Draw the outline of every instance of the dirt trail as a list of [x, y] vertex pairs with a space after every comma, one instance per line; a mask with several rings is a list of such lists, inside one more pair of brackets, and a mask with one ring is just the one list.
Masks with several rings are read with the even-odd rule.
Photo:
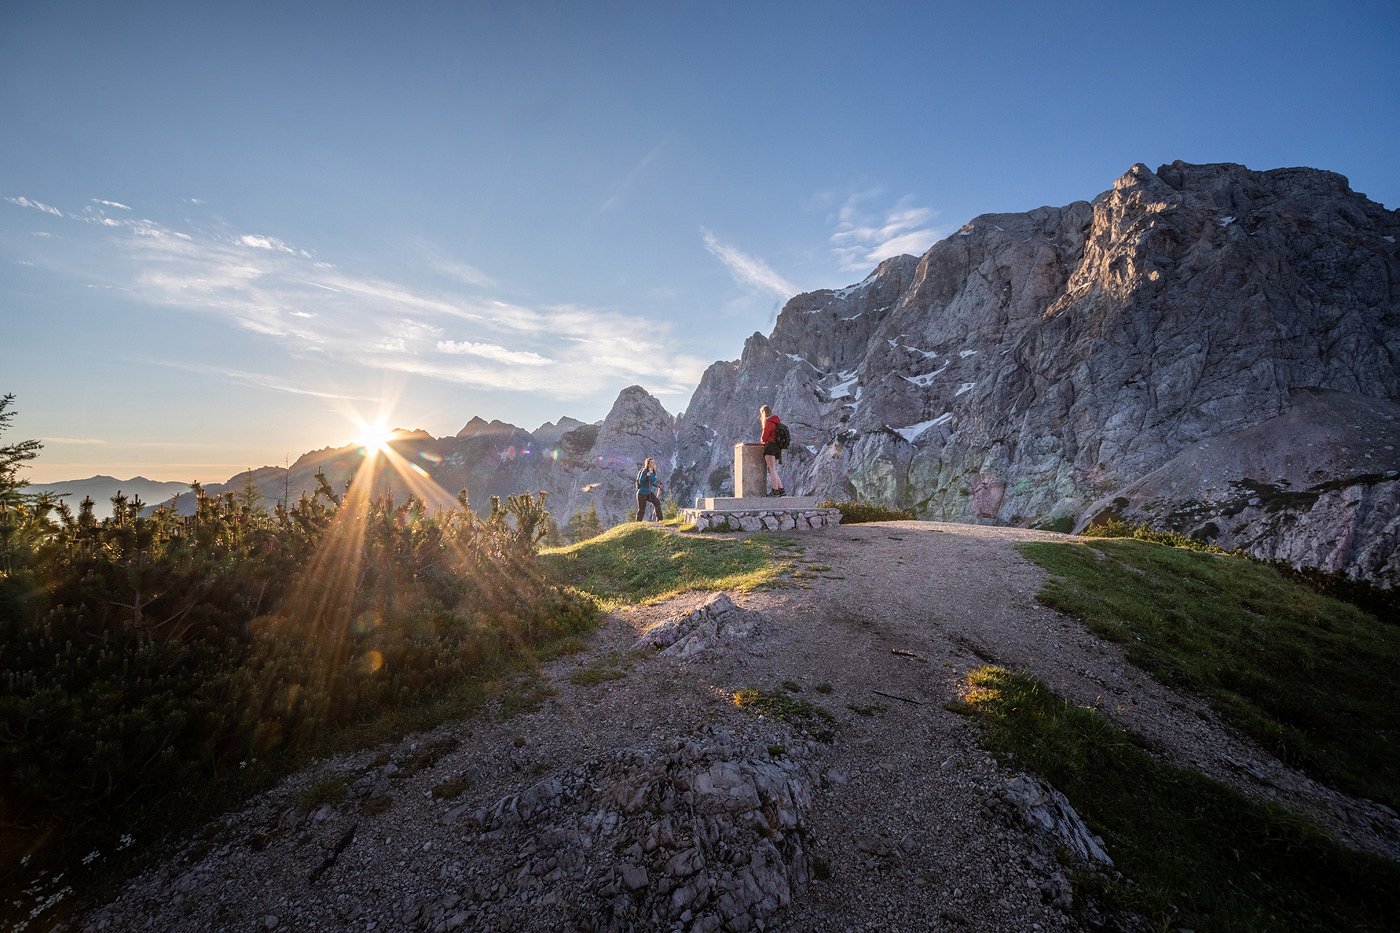
[[[1170, 692], [1123, 660], [1121, 651], [1035, 601], [1044, 573], [1015, 550], [1022, 541], [1074, 539], [1025, 529], [899, 521], [785, 536], [800, 549], [799, 576], [782, 587], [736, 597], [737, 604], [768, 616], [762, 637], [681, 660], [629, 651], [648, 627], [700, 606], [711, 594], [697, 594], [612, 615], [585, 652], [549, 664], [543, 673], [553, 693], [532, 713], [451, 723], [391, 747], [337, 759], [293, 778], [226, 819], [206, 842], [128, 884], [120, 900], [89, 916], [91, 928], [228, 929], [569, 929], [607, 905], [642, 899], [660, 880], [638, 873], [643, 847], [627, 847], [625, 807], [618, 840], [606, 853], [600, 842], [580, 867], [563, 857], [572, 811], [596, 820], [602, 796], [649, 760], [683, 760], [678, 748], [691, 736], [720, 734], [716, 753], [811, 795], [796, 845], [814, 877], [795, 869], [791, 904], [754, 916], [752, 928], [803, 930], [1072, 930], [1079, 924], [1065, 908], [1066, 879], [1042, 843], [1012, 817], [1000, 794], [1008, 775], [979, 747], [976, 724], [946, 709], [968, 669], [989, 661], [1030, 671], [1076, 703], [1098, 707], [1174, 760], [1191, 764], [1254, 795], [1272, 797], [1309, 812], [1356, 844], [1400, 856], [1400, 825], [1289, 770], [1224, 729], [1201, 702]], [[734, 707], [732, 693], [748, 686], [777, 692], [786, 681], [834, 716], [829, 742], [809, 742], [791, 728]], [[345, 803], [308, 813], [296, 804], [312, 781], [338, 772], [362, 787]], [[530, 787], [534, 798], [556, 775], [565, 789], [510, 823], [480, 814]], [[458, 797], [435, 799], [431, 789], [454, 776], [466, 787]], [[576, 674], [606, 669], [622, 676], [596, 683]], [[658, 794], [684, 778], [649, 776]], [[655, 903], [678, 899], [669, 876]], [[657, 925], [641, 915], [626, 922], [641, 930]], [[420, 761], [411, 771], [384, 761]], [[766, 748], [782, 769], [760, 762]], [[669, 795], [652, 809], [669, 813]]]

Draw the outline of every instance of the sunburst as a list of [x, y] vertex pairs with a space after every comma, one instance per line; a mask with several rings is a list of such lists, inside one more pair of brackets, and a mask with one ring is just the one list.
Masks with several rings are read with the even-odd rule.
[[365, 450], [366, 455], [373, 456], [387, 452], [389, 443], [393, 436], [393, 432], [387, 426], [385, 422], [381, 421], [371, 424], [365, 424], [354, 442]]

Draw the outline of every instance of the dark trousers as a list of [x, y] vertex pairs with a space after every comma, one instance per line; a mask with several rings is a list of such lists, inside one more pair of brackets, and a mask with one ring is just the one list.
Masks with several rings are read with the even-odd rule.
[[645, 510], [648, 502], [654, 507], [655, 513], [655, 520], [659, 521], [662, 517], [662, 508], [659, 500], [655, 493], [643, 494], [639, 492], [637, 494], [637, 521], [640, 522], [644, 520]]

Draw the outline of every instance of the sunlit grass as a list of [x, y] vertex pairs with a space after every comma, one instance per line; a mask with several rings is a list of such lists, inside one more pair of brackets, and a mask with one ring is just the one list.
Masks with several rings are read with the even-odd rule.
[[1021, 550], [1051, 573], [1038, 598], [1045, 604], [1082, 619], [1093, 633], [1124, 644], [1128, 659], [1167, 684], [1200, 694], [1231, 723], [1283, 760], [1352, 794], [1400, 807], [1400, 704], [1396, 701], [1395, 672], [1400, 669], [1400, 627], [1285, 577], [1271, 566], [1237, 557], [1186, 550], [1144, 541], [1121, 539], [1072, 544], [1029, 543]]
[[775, 582], [791, 566], [775, 554], [775, 541], [758, 535], [741, 540], [715, 539], [681, 535], [648, 523], [626, 523], [586, 541], [541, 551], [539, 561], [551, 578], [592, 597], [605, 610], [661, 601], [685, 592], [699, 590], [724, 590], [743, 592]]
[[1254, 801], [1193, 770], [1164, 763], [1136, 746], [1126, 734], [1098, 713], [1069, 704], [1036, 679], [995, 667], [981, 667], [969, 673], [958, 711], [973, 715], [984, 728], [985, 745], [1014, 767], [1036, 773], [1061, 790], [1105, 845], [1126, 883], [1084, 873], [1076, 876], [1076, 901], [1088, 894], [1108, 907], [1147, 914], [1151, 928], [1233, 931], [1390, 930], [1400, 913], [1400, 865], [1343, 848], [1314, 825], [1274, 804]]

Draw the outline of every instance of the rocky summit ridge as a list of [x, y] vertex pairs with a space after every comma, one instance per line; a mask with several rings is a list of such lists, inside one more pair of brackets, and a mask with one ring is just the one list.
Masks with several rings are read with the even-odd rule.
[[[782, 469], [789, 491], [910, 508], [921, 518], [1069, 529], [1111, 516], [1172, 528], [1229, 547], [1395, 587], [1400, 578], [1400, 215], [1351, 190], [1342, 175], [1306, 167], [1255, 172], [1241, 165], [1171, 163], [1153, 171], [1138, 163], [1092, 201], [977, 217], [918, 257], [890, 257], [856, 285], [799, 294], [785, 304], [770, 335], [752, 334], [737, 360], [715, 362], [704, 374], [685, 412], [677, 419], [640, 385], [623, 389], [608, 416], [595, 425], [565, 418], [532, 431], [474, 416], [454, 438], [402, 438], [393, 445], [451, 493], [465, 486], [479, 508], [489, 496], [545, 489], [558, 522], [593, 504], [605, 522], [622, 520], [634, 509], [633, 477], [644, 457], [653, 456], [678, 502], [732, 491], [732, 444], [758, 437], [757, 407], [771, 404], [794, 432]], [[286, 471], [269, 468], [253, 475], [269, 500], [314, 489], [316, 469], [342, 485], [360, 463], [354, 448], [309, 453]]]
[[[772, 404], [794, 430], [787, 488], [912, 508], [922, 518], [1071, 528], [1122, 509], [1231, 546], [1392, 585], [1400, 582], [1400, 457], [1394, 444], [1369, 444], [1363, 465], [1344, 453], [1395, 429], [1400, 412], [1400, 215], [1350, 190], [1342, 175], [1306, 168], [1258, 172], [1233, 164], [1193, 165], [1175, 161], [1155, 171], [1138, 163], [1091, 202], [977, 217], [922, 256], [888, 259], [859, 285], [798, 295], [785, 306], [771, 335], [749, 337], [740, 360], [710, 366], [679, 424], [679, 489], [719, 492], [732, 437], [751, 435], [759, 404]], [[1247, 430], [1278, 418], [1330, 424], [1323, 451], [1319, 434], [1303, 434], [1287, 456], [1313, 464], [1302, 470], [1235, 454], [1237, 473], [1219, 481], [1275, 487], [1267, 523], [1240, 510], [1221, 515], [1196, 488], [1146, 510], [1117, 495], [1203, 442], [1247, 448], [1260, 438]], [[1309, 414], [1288, 419], [1303, 398]], [[1324, 502], [1322, 485], [1340, 494]]]

